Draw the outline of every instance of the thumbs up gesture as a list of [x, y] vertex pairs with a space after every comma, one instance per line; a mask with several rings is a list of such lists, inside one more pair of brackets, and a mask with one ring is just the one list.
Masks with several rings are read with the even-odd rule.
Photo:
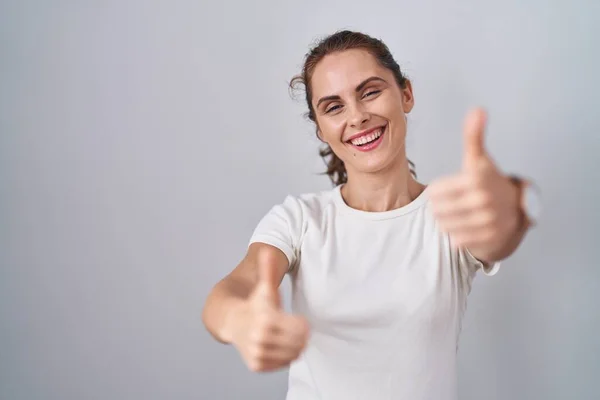
[[507, 176], [503, 175], [495, 165], [484, 146], [484, 132], [486, 116], [483, 110], [475, 109], [466, 116], [464, 128], [464, 148], [462, 170], [454, 175], [434, 181], [430, 186], [430, 194], [432, 209], [442, 231], [448, 233], [454, 246], [459, 247], [467, 247], [473, 255], [483, 261], [495, 261], [506, 255], [505, 250], [521, 224], [521, 213], [518, 187]]
[[257, 256], [258, 280], [252, 292], [246, 300], [236, 318], [237, 322], [232, 339], [232, 343], [241, 354], [249, 369], [256, 372], [272, 371], [286, 366], [298, 357], [307, 343], [309, 330], [308, 324], [302, 317], [288, 314], [282, 309], [277, 268], [281, 268], [277, 264], [276, 256], [268, 249], [261, 249]]

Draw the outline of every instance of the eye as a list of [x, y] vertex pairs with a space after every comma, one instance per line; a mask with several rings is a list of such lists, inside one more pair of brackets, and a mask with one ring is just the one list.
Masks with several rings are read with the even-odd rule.
[[380, 93], [382, 91], [378, 90], [371, 90], [369, 91], [363, 95], [363, 98], [371, 97], [375, 95]]
[[341, 108], [342, 106], [338, 104], [339, 105], [335, 105], [330, 107], [325, 110], [325, 113], [329, 113], [337, 110]]

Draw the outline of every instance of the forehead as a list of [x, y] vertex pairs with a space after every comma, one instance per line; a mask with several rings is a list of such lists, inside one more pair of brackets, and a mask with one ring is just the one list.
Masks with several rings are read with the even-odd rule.
[[315, 67], [311, 80], [311, 89], [315, 100], [322, 96], [332, 95], [336, 94], [341, 95], [349, 91], [353, 92], [356, 86], [366, 79], [372, 76], [378, 76], [388, 80], [391, 72], [379, 64], [376, 60], [368, 51], [361, 49], [353, 49], [340, 52], [332, 53], [323, 58]]

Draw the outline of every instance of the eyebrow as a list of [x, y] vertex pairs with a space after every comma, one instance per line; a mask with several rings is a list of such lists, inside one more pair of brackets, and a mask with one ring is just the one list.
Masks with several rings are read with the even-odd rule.
[[[385, 79], [376, 76], [372, 76], [364, 80], [355, 88], [355, 92], [359, 92], [360, 91], [369, 83], [375, 81], [380, 81], [386, 83], [388, 82], [384, 80]], [[320, 98], [316, 106], [318, 108], [320, 104], [326, 101], [335, 100], [339, 100], [341, 96], [335, 95], [329, 95], [331, 96], [327, 96]]]

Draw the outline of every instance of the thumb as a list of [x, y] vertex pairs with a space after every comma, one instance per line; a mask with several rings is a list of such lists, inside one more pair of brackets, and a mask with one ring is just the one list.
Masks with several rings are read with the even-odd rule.
[[281, 305], [281, 301], [278, 288], [280, 284], [280, 278], [278, 270], [277, 256], [270, 249], [266, 248], [260, 251], [257, 256], [258, 278], [257, 291], [261, 298], [269, 302], [274, 306], [279, 308]]
[[463, 169], [467, 170], [475, 167], [478, 161], [486, 155], [484, 143], [484, 133], [487, 117], [485, 111], [481, 109], [474, 109], [467, 114], [464, 124], [464, 144]]

